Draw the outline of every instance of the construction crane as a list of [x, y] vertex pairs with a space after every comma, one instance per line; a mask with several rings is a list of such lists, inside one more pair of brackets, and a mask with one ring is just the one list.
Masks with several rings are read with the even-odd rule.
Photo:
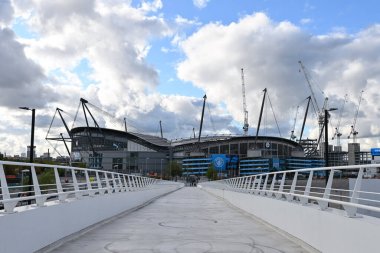
[[358, 105], [354, 119], [353, 125], [351, 127], [351, 131], [348, 137], [349, 140], [352, 134], [353, 137], [353, 143], [356, 143], [356, 137], [358, 133], [356, 130], [356, 124], [359, 111], [360, 106], [362, 99], [362, 97], [364, 90], [362, 90], [360, 95]]
[[294, 120], [293, 127], [291, 133], [290, 140], [295, 140], [296, 138], [296, 136], [294, 134], [296, 122], [299, 108], [299, 104], [296, 109], [296, 112]]
[[201, 117], [200, 128], [198, 138], [198, 146], [200, 146], [200, 142], [202, 130], [203, 124], [204, 113], [206, 100], [207, 98], [206, 93], [203, 98], [204, 102], [203, 100], [202, 114]]
[[301, 130], [300, 136], [299, 143], [301, 143], [303, 134], [306, 121], [307, 117], [310, 104], [311, 100], [311, 96], [310, 96], [306, 98], [308, 101], [304, 116], [303, 123]]
[[248, 113], [246, 103], [245, 87], [244, 76], [244, 72], [243, 68], [241, 68], [241, 72], [242, 86], [243, 106], [244, 120], [243, 131], [244, 129], [244, 135], [245, 137], [248, 133], [249, 126], [248, 121]]
[[265, 101], [267, 92], [267, 88], [266, 88], [262, 91], [264, 92], [261, 108], [259, 118], [256, 134], [255, 141], [255, 146], [257, 143], [258, 135], [260, 128], [261, 122], [264, 106]]
[[301, 60], [297, 62], [299, 63], [306, 80], [308, 85], [311, 92], [312, 102], [314, 108], [317, 114], [318, 119], [319, 131], [319, 135], [317, 144], [319, 145], [319, 144], [323, 138], [322, 133], [323, 133], [324, 125], [324, 113], [326, 108], [327, 108], [328, 103], [328, 99], [329, 98], [325, 97], [324, 104], [322, 109], [319, 108], [314, 91], [311, 84], [309, 76]]
[[336, 129], [335, 127], [335, 132], [332, 138], [332, 140], [334, 140], [336, 136], [336, 142], [337, 144], [335, 145], [340, 146], [340, 138], [342, 135], [342, 133], [340, 131], [340, 125], [342, 116], [344, 109], [345, 104], [347, 101], [348, 95], [346, 94], [344, 98], [344, 101], [342, 107], [341, 106], [338, 122]]

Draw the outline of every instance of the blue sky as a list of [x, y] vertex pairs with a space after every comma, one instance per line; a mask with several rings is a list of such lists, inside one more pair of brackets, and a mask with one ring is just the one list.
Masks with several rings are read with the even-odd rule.
[[[190, 20], [194, 20], [200, 24], [206, 24], [212, 22], [218, 22], [226, 25], [232, 22], [236, 22], [241, 18], [256, 12], [265, 12], [269, 17], [275, 21], [280, 22], [285, 20], [298, 25], [306, 31], [312, 34], [319, 35], [326, 34], [338, 31], [344, 31], [348, 33], [356, 33], [365, 28], [378, 22], [378, 11], [380, 8], [380, 3], [374, 0], [358, 1], [351, 0], [347, 1], [343, 0], [331, 1], [308, 1], [290, 0], [286, 1], [276, 0], [250, 1], [244, 0], [236, 0], [232, 1], [226, 0], [210, 1], [205, 8], [199, 8], [194, 5], [192, 1], [163, 1], [163, 7], [161, 11], [164, 17], [173, 22], [179, 16]], [[176, 78], [175, 64], [184, 56], [178, 50], [174, 50], [168, 53], [161, 52], [162, 47], [169, 48], [173, 48], [170, 44], [171, 38], [153, 40], [152, 47], [147, 57], [147, 61], [156, 66], [160, 71], [160, 84], [157, 90], [164, 94], [176, 94], [196, 96], [201, 97], [204, 91], [191, 85], [191, 83], [183, 83]], [[185, 36], [189, 36], [198, 29], [201, 25], [184, 28], [182, 32]]]
[[[380, 49], [380, 22], [378, 16], [379, 4], [376, 0], [356, 1], [336, 1], [226, 0], [148, 0], [142, 1], [104, 0], [31, 0], [27, 2], [20, 0], [2, 0], [0, 7], [0, 65], [2, 65], [0, 85], [3, 91], [0, 97], [0, 113], [6, 116], [0, 122], [5, 130], [0, 134], [0, 152], [7, 149], [9, 153], [21, 153], [29, 137], [27, 112], [12, 111], [17, 108], [21, 91], [23, 106], [37, 107], [37, 139], [42, 150], [48, 150], [44, 138], [55, 108], [60, 107], [71, 115], [75, 115], [80, 97], [84, 97], [97, 106], [119, 118], [126, 118], [131, 130], [156, 134], [158, 122], [163, 121], [165, 136], [169, 139], [181, 138], [190, 136], [193, 128], [198, 129], [203, 94], [207, 93], [209, 110], [205, 123], [204, 134], [242, 134], [243, 117], [240, 68], [245, 70], [247, 105], [249, 114], [250, 134], [255, 134], [263, 88], [267, 88], [277, 115], [283, 137], [287, 138], [293, 125], [296, 105], [311, 94], [304, 77], [299, 72], [298, 60], [302, 60], [315, 81], [313, 85], [321, 107], [325, 96], [329, 96], [329, 106], [336, 107], [342, 104], [344, 94], [348, 93], [348, 101], [342, 116], [342, 130], [344, 136], [348, 135], [354, 116], [360, 91], [365, 90], [358, 120], [358, 128], [365, 147], [380, 146], [380, 128], [377, 123], [380, 112], [378, 108], [380, 77], [378, 53]], [[272, 114], [268, 108], [263, 133], [277, 135]], [[309, 116], [306, 137], [315, 138], [318, 128], [314, 116]], [[301, 105], [298, 122], [302, 122], [303, 109]], [[299, 135], [300, 127], [297, 122], [295, 133]], [[104, 124], [113, 124], [102, 118]], [[331, 123], [337, 122], [336, 116]]]

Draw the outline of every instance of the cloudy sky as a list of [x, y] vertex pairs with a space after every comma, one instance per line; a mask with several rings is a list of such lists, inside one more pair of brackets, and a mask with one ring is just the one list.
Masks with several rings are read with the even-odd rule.
[[[126, 118], [128, 130], [158, 135], [160, 119], [167, 139], [187, 138], [198, 131], [204, 94], [208, 94], [203, 134], [241, 134], [244, 117], [242, 97], [241, 68], [244, 72], [250, 135], [255, 135], [264, 87], [268, 89], [269, 98], [265, 105], [260, 135], [271, 135], [289, 138], [295, 121], [295, 135], [299, 136], [306, 103], [305, 99], [311, 92], [298, 62], [303, 61], [319, 108], [323, 107], [324, 98], [328, 97], [328, 108], [337, 107], [338, 111], [332, 113], [330, 135], [333, 135], [341, 114], [340, 131], [342, 135], [341, 141], [345, 149], [358, 105], [359, 96], [364, 90], [356, 125], [362, 150], [380, 146], [380, 90], [380, 22], [378, 16], [380, 5], [374, 0], [355, 1], [297, 0], [280, 1], [276, 0], [186, 0], [176, 1], [154, 0], [137, 1], [133, 0], [0, 0], [0, 152], [11, 155], [25, 153], [30, 140], [31, 111], [17, 109], [22, 106], [36, 109], [36, 143], [38, 155], [55, 148], [65, 155], [62, 143], [46, 142], [45, 136], [53, 137], [65, 132], [55, 110], [60, 107], [70, 127], [83, 125], [83, 111], [77, 108], [81, 97], [90, 101], [89, 107], [101, 126], [123, 129], [123, 119]], [[316, 138], [318, 131], [316, 114], [311, 109], [304, 137]]]

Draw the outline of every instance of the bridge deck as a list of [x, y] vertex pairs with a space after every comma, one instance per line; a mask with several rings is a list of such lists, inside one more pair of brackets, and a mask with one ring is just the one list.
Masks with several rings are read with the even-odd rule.
[[165, 196], [138, 210], [99, 227], [71, 241], [66, 242], [51, 252], [108, 252], [219, 252], [307, 252], [304, 248], [257, 221], [245, 213], [227, 204], [223, 201], [198, 188], [185, 187], [175, 192]]

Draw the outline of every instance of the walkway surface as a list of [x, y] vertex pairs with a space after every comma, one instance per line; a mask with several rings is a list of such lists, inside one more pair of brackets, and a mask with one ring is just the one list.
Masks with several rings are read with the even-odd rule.
[[191, 253], [204, 252], [224, 252], [228, 253], [241, 252], [249, 252], [253, 253], [260, 252], [307, 252], [305, 249], [263, 224], [257, 221], [246, 213], [227, 204], [222, 200], [198, 188], [192, 187], [186, 187], [158, 199], [142, 208], [96, 228], [73, 240], [65, 243], [51, 252], [76, 252], [87, 253], [104, 252], [108, 253], [129, 252], [137, 253], [150, 252], [163, 252], [167, 253], [176, 252], [187, 252]]

